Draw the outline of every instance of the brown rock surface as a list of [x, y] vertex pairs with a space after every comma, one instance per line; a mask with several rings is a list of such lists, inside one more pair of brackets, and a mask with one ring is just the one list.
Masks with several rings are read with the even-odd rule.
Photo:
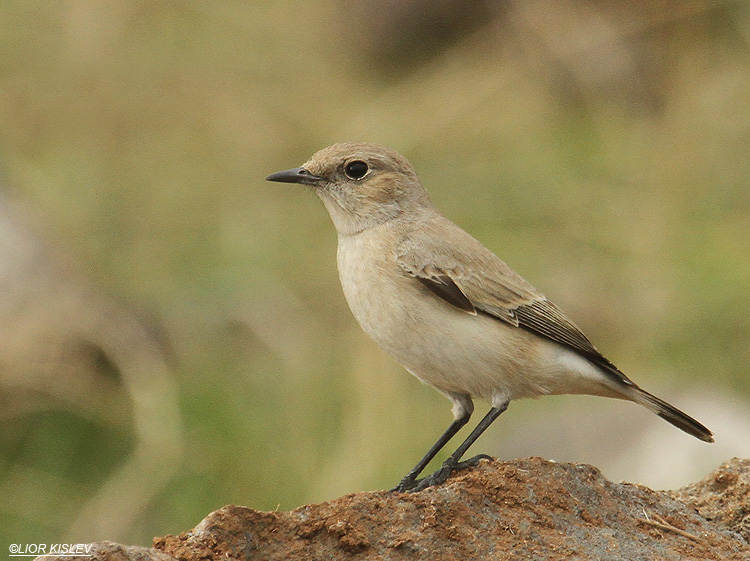
[[750, 460], [742, 460], [735, 458], [701, 481], [671, 493], [676, 498], [695, 508], [702, 517], [723, 527], [735, 531], [750, 544]]
[[128, 557], [127, 548], [108, 552], [98, 548], [96, 558], [111, 561], [164, 561], [164, 554], [179, 561], [260, 560], [462, 560], [479, 558], [553, 560], [750, 560], [747, 526], [750, 512], [750, 460], [732, 460], [705, 480], [675, 492], [658, 492], [638, 485], [609, 483], [596, 468], [587, 465], [563, 464], [534, 458], [505, 462], [484, 460], [479, 467], [456, 474], [444, 485], [415, 494], [380, 492], [351, 494], [322, 504], [307, 505], [288, 512], [262, 512], [231, 504], [210, 514], [190, 532], [154, 539], [155, 549], [138, 548]]

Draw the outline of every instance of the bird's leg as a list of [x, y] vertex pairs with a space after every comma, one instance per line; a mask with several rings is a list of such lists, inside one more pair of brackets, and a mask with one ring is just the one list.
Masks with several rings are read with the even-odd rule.
[[401, 479], [400, 483], [391, 491], [401, 492], [405, 492], [413, 488], [417, 485], [417, 477], [424, 469], [434, 457], [447, 443], [469, 420], [471, 416], [471, 411], [468, 411], [460, 417], [455, 419], [448, 428], [439, 438], [426, 454], [408, 474]]
[[443, 464], [439, 469], [432, 474], [419, 481], [408, 490], [412, 492], [418, 492], [428, 487], [441, 484], [447, 480], [450, 475], [454, 470], [475, 465], [483, 458], [488, 456], [480, 455], [463, 462], [459, 462], [461, 458], [468, 449], [477, 439], [492, 423], [497, 417], [507, 409], [509, 401], [506, 401], [498, 406], [493, 406], [466, 439], [456, 450]]

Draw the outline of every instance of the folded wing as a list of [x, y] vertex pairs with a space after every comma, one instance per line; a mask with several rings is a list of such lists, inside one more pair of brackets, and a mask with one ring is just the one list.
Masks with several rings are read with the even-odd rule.
[[[516, 327], [523, 328], [572, 349], [610, 374], [621, 383], [632, 385], [631, 381], [600, 353], [582, 332], [564, 313], [496, 256], [468, 234], [446, 219], [410, 233], [399, 246], [397, 262], [405, 272], [448, 303], [468, 313], [485, 313]], [[429, 232], [438, 226], [442, 232]], [[435, 241], [450, 239], [450, 244]]]

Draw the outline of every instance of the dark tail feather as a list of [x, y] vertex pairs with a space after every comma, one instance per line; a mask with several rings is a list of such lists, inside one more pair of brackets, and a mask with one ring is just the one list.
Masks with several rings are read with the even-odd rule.
[[632, 398], [637, 402], [649, 409], [668, 422], [687, 433], [703, 441], [710, 442], [715, 442], [711, 431], [699, 422], [661, 399], [639, 388], [635, 388], [635, 392]]

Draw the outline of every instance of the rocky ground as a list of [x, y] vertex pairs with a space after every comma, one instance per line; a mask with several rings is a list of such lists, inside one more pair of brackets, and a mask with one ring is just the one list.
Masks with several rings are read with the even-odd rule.
[[381, 491], [348, 495], [325, 503], [303, 506], [288, 512], [263, 512], [240, 506], [227, 506], [210, 514], [190, 532], [155, 538], [152, 549], [104, 542], [95, 545], [95, 559], [104, 561], [335, 560], [429, 560], [504, 559], [633, 561], [638, 560], [750, 560], [750, 460], [733, 459], [704, 480], [677, 491], [655, 491], [639, 485], [608, 482], [596, 468], [586, 465], [557, 463], [534, 458], [505, 462], [484, 460], [479, 467], [455, 474], [445, 485], [414, 494], [399, 494]]

